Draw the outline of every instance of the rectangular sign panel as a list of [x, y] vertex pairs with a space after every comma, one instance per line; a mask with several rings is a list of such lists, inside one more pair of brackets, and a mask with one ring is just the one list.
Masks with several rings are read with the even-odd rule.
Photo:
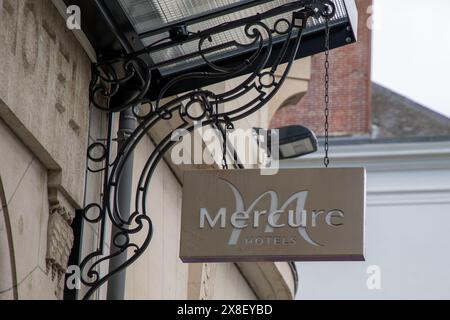
[[366, 185], [364, 168], [334, 168], [332, 169], [281, 169], [275, 176], [261, 175], [261, 170], [209, 170], [187, 171], [184, 176], [180, 256], [183, 262], [230, 262], [253, 261], [364, 261], [364, 225]]

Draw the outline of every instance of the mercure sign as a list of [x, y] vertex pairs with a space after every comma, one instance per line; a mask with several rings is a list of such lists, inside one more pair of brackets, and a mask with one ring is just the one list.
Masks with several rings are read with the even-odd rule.
[[180, 256], [184, 262], [228, 262], [251, 261], [363, 261], [364, 257], [365, 168], [338, 168], [336, 169], [282, 169], [274, 176], [261, 175], [261, 170], [201, 170], [185, 172], [183, 186], [182, 222]]

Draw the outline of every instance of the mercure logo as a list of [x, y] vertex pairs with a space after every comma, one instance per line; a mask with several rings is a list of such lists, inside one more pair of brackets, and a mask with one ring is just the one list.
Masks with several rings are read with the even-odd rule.
[[[307, 229], [322, 227], [323, 225], [334, 228], [344, 225], [344, 212], [338, 209], [326, 210], [323, 209], [306, 212], [305, 207], [309, 191], [300, 191], [292, 194], [282, 205], [277, 192], [273, 190], [268, 190], [257, 197], [250, 205], [246, 207], [244, 199], [240, 191], [233, 184], [228, 181], [223, 179], [218, 179], [228, 186], [234, 196], [235, 202], [235, 206], [232, 213], [227, 221], [227, 207], [222, 207], [216, 214], [212, 216], [207, 208], [200, 208], [199, 215], [199, 224], [201, 229], [208, 228], [216, 228], [225, 229], [227, 226], [227, 222], [233, 227], [228, 241], [228, 245], [233, 246], [238, 244], [243, 230], [247, 228], [259, 229], [260, 227], [264, 228], [264, 234], [273, 234], [275, 229], [288, 228], [295, 228], [302, 239], [312, 246], [323, 246], [310, 236]], [[258, 205], [266, 198], [270, 199], [270, 205], [266, 210], [256, 209]]]

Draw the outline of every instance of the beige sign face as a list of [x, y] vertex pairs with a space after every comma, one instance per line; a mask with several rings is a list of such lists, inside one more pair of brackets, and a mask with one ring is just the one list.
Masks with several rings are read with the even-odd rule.
[[180, 258], [185, 262], [228, 262], [251, 261], [364, 261], [365, 175], [365, 168], [339, 168], [337, 169], [282, 169], [275, 175], [269, 176], [261, 175], [259, 170], [249, 170], [187, 171], [184, 177]]

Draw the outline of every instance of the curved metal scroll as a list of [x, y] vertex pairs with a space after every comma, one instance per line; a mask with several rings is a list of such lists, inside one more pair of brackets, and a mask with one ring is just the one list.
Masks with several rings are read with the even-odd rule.
[[[118, 205], [118, 186], [126, 161], [149, 131], [161, 121], [169, 120], [178, 121], [178, 129], [185, 129], [179, 132], [189, 133], [194, 130], [194, 122], [203, 126], [220, 123], [228, 125], [255, 112], [265, 105], [279, 90], [290, 70], [299, 49], [304, 26], [309, 17], [318, 15], [317, 10], [307, 7], [295, 13], [291, 21], [281, 17], [271, 28], [263, 21], [251, 21], [242, 29], [249, 42], [245, 44], [234, 42], [223, 44], [219, 48], [232, 47], [243, 47], [252, 48], [254, 53], [246, 60], [236, 66], [226, 67], [215, 64], [210, 58], [211, 48], [207, 45], [213, 43], [214, 36], [226, 29], [226, 25], [206, 31], [199, 41], [198, 54], [212, 71], [199, 73], [187, 73], [172, 80], [162, 89], [156, 102], [147, 101], [145, 97], [150, 87], [151, 77], [150, 67], [142, 59], [135, 55], [119, 59], [102, 62], [93, 67], [90, 97], [92, 104], [109, 115], [108, 138], [105, 142], [96, 142], [90, 145], [88, 151], [88, 168], [91, 173], [103, 174], [103, 196], [101, 202], [88, 204], [83, 211], [84, 218], [88, 223], [100, 224], [100, 239], [104, 239], [107, 219], [119, 230], [111, 243], [110, 252], [105, 251], [102, 244], [93, 252], [85, 257], [80, 264], [82, 275], [82, 283], [89, 288], [84, 298], [88, 299], [94, 292], [114, 275], [136, 261], [144, 252], [152, 239], [153, 227], [147, 205], [151, 178], [164, 154], [176, 144], [171, 133], [162, 139], [144, 164], [137, 183], [131, 215], [122, 214]], [[251, 73], [242, 79], [240, 83], [226, 92], [218, 93], [200, 89], [180, 95], [162, 103], [162, 97], [173, 87], [183, 81], [192, 81], [198, 78], [207, 78], [228, 79], [243, 73]], [[140, 124], [123, 144], [115, 157], [111, 157], [112, 114], [122, 111], [131, 107]], [[119, 267], [103, 275], [98, 271], [100, 265], [121, 254], [126, 251], [128, 255], [126, 262]], [[268, 65], [275, 42], [274, 38], [284, 36], [284, 43], [273, 64]], [[233, 110], [221, 111], [221, 105], [240, 98], [247, 103]], [[282, 61], [289, 61], [281, 77], [274, 74]], [[144, 114], [134, 106], [145, 103], [151, 107]], [[330, 2], [328, 12], [320, 13], [323, 16], [334, 14], [334, 5]], [[126, 98], [117, 99], [119, 92], [122, 97], [125, 93]], [[139, 241], [136, 236], [138, 232], [143, 240]], [[96, 163], [101, 168], [92, 168]], [[197, 113], [192, 112], [195, 107]]]

